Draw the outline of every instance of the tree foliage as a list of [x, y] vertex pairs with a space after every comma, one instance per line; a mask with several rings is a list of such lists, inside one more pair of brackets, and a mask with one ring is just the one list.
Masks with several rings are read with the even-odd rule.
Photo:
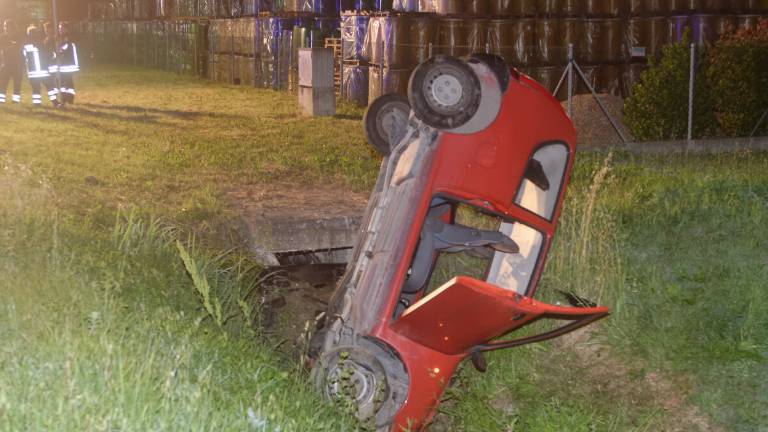
[[[661, 60], [657, 62], [651, 61], [650, 68], [641, 74], [640, 80], [634, 87], [632, 96], [625, 101], [624, 112], [626, 124], [637, 139], [647, 141], [652, 140], [685, 139], [687, 135], [688, 117], [690, 50], [686, 35], [681, 42], [663, 47]], [[694, 137], [700, 138], [712, 135], [715, 131], [716, 121], [713, 113], [711, 100], [706, 82], [701, 79], [697, 79], [694, 86], [695, 93], [694, 104]], [[698, 62], [700, 66], [705, 62]]]
[[[711, 48], [700, 53], [697, 65], [694, 104], [694, 138], [703, 138], [715, 136], [748, 136], [768, 107], [768, 19], [763, 19], [753, 30], [742, 30], [722, 38]], [[690, 51], [686, 36], [682, 42], [664, 47], [660, 62], [651, 62], [649, 69], [643, 73], [634, 88], [632, 96], [625, 101], [624, 111], [626, 123], [633, 135], [640, 140], [656, 140], [683, 139], [687, 136]], [[768, 135], [768, 119], [764, 119], [756, 135]]]
[[[729, 136], [749, 136], [761, 116], [768, 108], [768, 19], [761, 20], [757, 28], [753, 30], [742, 30], [719, 41], [711, 50], [707, 59], [706, 78], [711, 89], [714, 110], [723, 133]], [[768, 120], [764, 120], [757, 132], [757, 135], [768, 135]]]

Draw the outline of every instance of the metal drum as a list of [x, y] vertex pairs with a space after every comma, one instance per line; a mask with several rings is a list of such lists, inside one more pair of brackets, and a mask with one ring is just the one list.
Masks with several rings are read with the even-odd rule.
[[497, 54], [504, 58], [507, 64], [511, 66], [520, 68], [534, 63], [536, 48], [536, 40], [534, 31], [535, 27], [535, 23], [534, 19], [498, 19], [490, 21], [488, 32], [488, 41], [491, 53]]
[[446, 15], [460, 15], [464, 13], [464, 2], [461, 0], [436, 0], [436, 7], [435, 7], [437, 14]]
[[537, 12], [542, 15], [547, 16], [554, 16], [560, 14], [559, 1], [557, 0], [537, 0], [536, 4]]
[[[690, 32], [690, 16], [673, 16], [668, 18], [668, 43], [676, 43], [681, 42], [686, 31]], [[690, 39], [692, 35], [689, 34]]]
[[735, 33], [738, 28], [737, 16], [733, 15], [717, 15], [714, 22], [715, 29], [715, 33], [718, 40], [728, 35]]
[[405, 17], [387, 16], [373, 17], [369, 21], [366, 45], [371, 63], [378, 65], [382, 64], [389, 67], [398, 68], [410, 66], [411, 56], [408, 54], [411, 49], [408, 39], [409, 31]]
[[[585, 14], [585, 0], [560, 0], [560, 7], [561, 9], [560, 13], [565, 16], [579, 16]], [[609, 0], [602, 0], [607, 1]]]
[[515, 16], [525, 17], [529, 16], [533, 16], [537, 14], [537, 4], [536, 0], [507, 0], [507, 9], [510, 15]]
[[738, 15], [737, 18], [737, 28], [740, 30], [755, 30], [757, 27], [760, 19], [763, 19], [764, 17], [760, 15]]
[[488, 32], [489, 20], [481, 19], [472, 19], [468, 21], [468, 28], [466, 45], [468, 46], [468, 50], [465, 56], [473, 53], [486, 53], [490, 51], [490, 48], [488, 44]]
[[510, 16], [508, 9], [509, 4], [509, 0], [490, 0], [489, 5], [490, 15], [494, 17], [506, 17]]
[[572, 45], [574, 49], [574, 56], [579, 61], [585, 61], [584, 55], [585, 49], [585, 20], [578, 18], [568, 18], [560, 21], [560, 40], [555, 49], [559, 52], [560, 60], [558, 64], [562, 64], [567, 63], [568, 57], [568, 46]]
[[419, 0], [419, 12], [426, 13], [436, 13], [437, 11], [436, 6], [433, 0]]
[[731, 0], [725, 2], [724, 12], [733, 14], [742, 12], [745, 8], [746, 0]]
[[415, 15], [413, 16], [403, 17], [406, 21], [406, 25], [409, 33], [408, 38], [410, 46], [406, 53], [409, 55], [409, 64], [413, 65], [417, 65], [425, 61], [431, 57], [430, 46], [436, 42], [436, 22], [431, 16], [425, 15]]
[[455, 18], [447, 18], [438, 20], [438, 43], [435, 48], [436, 52], [457, 57], [468, 54], [470, 48], [468, 44], [469, 34], [469, 28], [466, 20]]
[[745, 11], [749, 13], [768, 13], [768, 0], [746, 0], [746, 4], [744, 6]]
[[563, 62], [558, 49], [559, 46], [560, 32], [559, 21], [555, 19], [540, 19], [535, 22], [535, 33], [537, 42], [536, 49], [536, 55], [538, 63], [545, 65], [552, 65]]
[[690, 35], [691, 41], [699, 46], [708, 46], [714, 44], [718, 38], [716, 21], [718, 17], [715, 15], [693, 15], [690, 19], [691, 34]]
[[590, 16], [618, 16], [623, 15], [626, 11], [627, 2], [624, 0], [586, 0], [585, 9], [585, 13]]
[[642, 15], [648, 13], [647, 8], [646, 1], [642, 0], [629, 0], [629, 10], [630, 14], [635, 15]]
[[392, 93], [407, 94], [407, 89], [412, 69], [397, 69], [383, 68], [383, 77], [382, 74], [382, 69], [378, 67], [369, 67], [369, 85], [368, 102], [369, 104], [381, 95]]
[[[539, 67], [527, 69], [525, 72], [532, 78], [541, 84], [548, 92], [553, 93], [565, 71], [565, 66], [555, 66], [553, 67]], [[558, 99], [562, 101], [567, 99], [567, 83], [564, 82], [557, 94], [554, 96]]]
[[668, 0], [668, 5], [665, 12], [673, 14], [683, 14], [695, 9], [691, 7], [692, 0]]
[[630, 13], [634, 15], [662, 15], [669, 12], [669, 2], [674, 0], [629, 0]]
[[623, 97], [628, 97], [632, 95], [634, 87], [640, 81], [640, 77], [643, 72], [648, 69], [648, 65], [645, 63], [633, 63], [624, 65], [622, 84], [623, 91], [622, 92]]
[[468, 0], [464, 2], [464, 12], [466, 15], [475, 16], [485, 17], [490, 15], [490, 0]]
[[663, 46], [668, 43], [668, 25], [666, 17], [633, 17], [628, 21], [627, 44], [627, 51], [626, 55], [631, 58], [654, 59], [659, 59], [661, 56], [661, 51]]
[[341, 38], [344, 45], [343, 59], [348, 60], [369, 60], [369, 58], [364, 56], [364, 50], [369, 20], [369, 16], [344, 16], [341, 20]]
[[234, 72], [233, 83], [243, 85], [255, 86], [260, 80], [259, 76], [261, 68], [261, 62], [258, 58], [236, 55], [234, 58]]
[[419, 4], [418, 0], [393, 0], [393, 10], [400, 12], [419, 12]]
[[732, 0], [688, 0], [688, 10], [701, 13], [715, 13], [727, 10], [732, 6]]
[[612, 18], [608, 19], [591, 19], [583, 20], [584, 29], [579, 50], [576, 54], [579, 60], [589, 63], [606, 63], [617, 62], [623, 60], [622, 44], [623, 38], [623, 24], [621, 19], [617, 18]]
[[537, 0], [536, 6], [539, 14], [547, 16], [578, 16], [583, 15], [586, 9], [585, 0]]
[[[622, 85], [623, 65], [596, 65], [594, 66], [585, 66], [581, 68], [591, 87], [599, 94], [621, 95], [623, 89]], [[576, 88], [576, 94], [591, 94], [589, 87], [585, 85], [583, 80], [579, 79]]]
[[582, 39], [584, 23], [581, 19], [537, 19], [535, 25], [535, 34], [537, 42], [536, 49], [536, 57], [538, 62], [543, 65], [557, 65], [567, 63], [568, 55], [568, 45], [573, 44], [576, 57], [578, 56], [579, 44]]
[[369, 82], [369, 70], [368, 66], [344, 65], [343, 70], [343, 74], [344, 78], [343, 83], [343, 95], [345, 100], [353, 102], [360, 106], [365, 106], [368, 104]]

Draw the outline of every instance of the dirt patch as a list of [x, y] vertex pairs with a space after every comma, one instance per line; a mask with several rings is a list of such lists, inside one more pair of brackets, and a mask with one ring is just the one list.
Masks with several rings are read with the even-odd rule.
[[[577, 131], [577, 141], [578, 145], [601, 146], [621, 143], [622, 141], [592, 95], [575, 95], [573, 101], [573, 121]], [[635, 141], [623, 123], [623, 101], [622, 97], [606, 94], [597, 95], [603, 103], [609, 113], [617, 123], [629, 141]], [[567, 110], [567, 102], [563, 102], [562, 106]]]
[[573, 367], [580, 370], [591, 387], [591, 392], [608, 394], [615, 398], [629, 401], [633, 403], [659, 407], [661, 410], [660, 429], [669, 432], [721, 432], [720, 428], [714, 425], [709, 417], [696, 407], [687, 403], [689, 385], [684, 378], [670, 376], [658, 370], [643, 373], [633, 379], [636, 370], [645, 370], [637, 365], [628, 365], [612, 354], [609, 347], [596, 341], [593, 337], [594, 328], [586, 328], [567, 335], [555, 341], [558, 347], [573, 352], [577, 363]]

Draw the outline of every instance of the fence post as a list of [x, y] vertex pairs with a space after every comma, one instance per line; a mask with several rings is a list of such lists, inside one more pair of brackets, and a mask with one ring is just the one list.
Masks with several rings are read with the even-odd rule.
[[695, 72], [696, 52], [696, 48], [695, 44], [691, 43], [690, 48], [690, 60], [689, 83], [688, 115], [688, 119], [687, 140], [692, 140], [693, 126], [693, 108], [694, 98], [695, 88], [694, 90], [695, 82]]

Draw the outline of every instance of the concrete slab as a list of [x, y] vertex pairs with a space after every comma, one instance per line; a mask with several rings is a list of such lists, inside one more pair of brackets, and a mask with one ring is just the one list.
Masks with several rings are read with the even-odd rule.
[[228, 192], [227, 199], [240, 214], [243, 233], [249, 248], [261, 264], [268, 266], [283, 264], [278, 258], [309, 252], [317, 252], [317, 259], [322, 262], [344, 262], [347, 253], [354, 245], [368, 198], [367, 194], [354, 193], [329, 185], [316, 185], [305, 187], [283, 183], [244, 186]]

